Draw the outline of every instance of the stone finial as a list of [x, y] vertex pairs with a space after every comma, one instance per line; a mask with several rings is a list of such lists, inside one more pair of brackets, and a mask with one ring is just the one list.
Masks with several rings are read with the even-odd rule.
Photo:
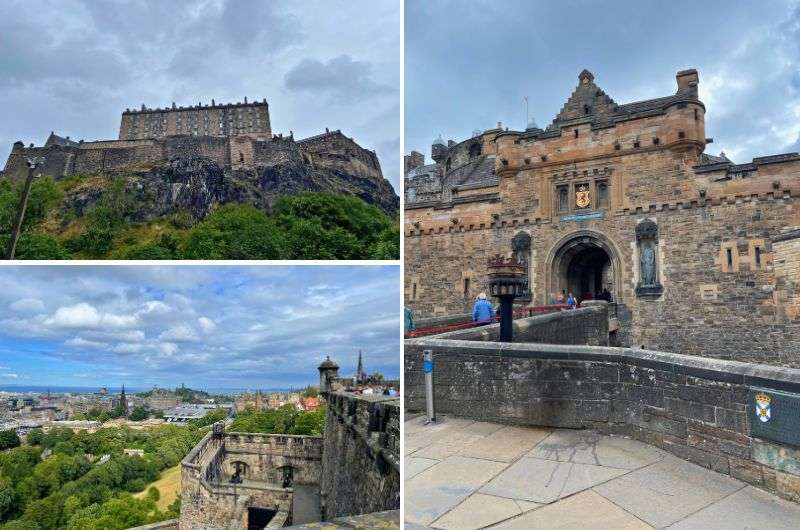
[[591, 82], [593, 82], [594, 78], [593, 74], [587, 69], [583, 69], [579, 75], [578, 77], [581, 84], [587, 84]]

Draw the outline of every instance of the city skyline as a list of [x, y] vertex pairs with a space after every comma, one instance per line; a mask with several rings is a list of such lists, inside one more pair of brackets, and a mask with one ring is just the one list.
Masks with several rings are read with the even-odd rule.
[[160, 267], [146, 266], [100, 267], [72, 266], [58, 267], [59, 284], [47, 280], [53, 277], [52, 267], [7, 267], [0, 270], [0, 283], [11, 286], [0, 295], [0, 385], [107, 387], [110, 391], [125, 384], [128, 388], [173, 388], [181, 383], [196, 389], [300, 388], [318, 382], [317, 366], [329, 354], [347, 375], [355, 371], [359, 349], [363, 350], [368, 372], [380, 371], [388, 378], [398, 378], [399, 274], [397, 266], [359, 267], [357, 276], [350, 267]]

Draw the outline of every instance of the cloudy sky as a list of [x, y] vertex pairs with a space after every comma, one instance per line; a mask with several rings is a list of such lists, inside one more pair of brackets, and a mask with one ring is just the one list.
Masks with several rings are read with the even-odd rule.
[[0, 163], [4, 164], [14, 140], [42, 144], [51, 130], [75, 139], [112, 139], [118, 137], [120, 113], [127, 107], [166, 107], [174, 101], [179, 105], [195, 105], [199, 102], [228, 102], [268, 98], [273, 132], [288, 134], [291, 129], [298, 139], [324, 131], [324, 127], [339, 129], [367, 148], [377, 150], [385, 176], [397, 187], [399, 168], [399, 3], [395, 0], [326, 1], [211, 0], [1, 0], [0, 9]]
[[245, 267], [62, 266], [52, 267], [0, 267], [0, 364], [0, 385], [121, 386], [140, 388], [153, 386], [172, 387], [183, 383], [193, 388], [282, 388], [318, 383], [317, 367], [327, 354], [341, 366], [345, 377], [354, 374], [359, 348], [364, 352], [365, 368], [396, 379], [399, 375], [399, 267], [349, 267], [345, 266]]
[[629, 0], [610, 2], [570, 0], [555, 2], [516, 0], [430, 1], [408, 0], [405, 13], [406, 152], [415, 149], [429, 155], [431, 142], [440, 132], [445, 139], [466, 140], [474, 130], [494, 127], [498, 121], [513, 129], [525, 128], [524, 95], [530, 98], [530, 113], [541, 127], [549, 124], [577, 85], [579, 72], [586, 67], [595, 74], [595, 82], [620, 104], [673, 94], [676, 89], [675, 72], [688, 68], [697, 68], [700, 76], [700, 95], [707, 107], [706, 133], [716, 141], [706, 149], [713, 154], [723, 151], [736, 162], [745, 162], [756, 156], [800, 150], [800, 3], [796, 0], [747, 1]]

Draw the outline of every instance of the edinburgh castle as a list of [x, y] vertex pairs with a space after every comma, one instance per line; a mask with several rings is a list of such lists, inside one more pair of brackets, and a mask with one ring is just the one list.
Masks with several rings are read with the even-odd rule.
[[[399, 199], [383, 176], [376, 152], [363, 148], [339, 130], [328, 130], [315, 136], [295, 140], [294, 135], [272, 134], [268, 101], [248, 102], [246, 97], [244, 102], [225, 104], [212, 103], [186, 107], [173, 105], [168, 108], [148, 108], [144, 105], [138, 110], [126, 109], [122, 115], [118, 140], [78, 141], [51, 133], [44, 145], [39, 147], [16, 142], [1, 174], [15, 181], [27, 174], [26, 158], [42, 155], [46, 160], [41, 174], [58, 179], [75, 175], [114, 174], [154, 167], [175, 161], [178, 183], [194, 189], [198, 175], [219, 202], [236, 201], [242, 193], [225, 189], [215, 176], [223, 172], [234, 181], [254, 180], [259, 194], [272, 198], [282, 194], [303, 191], [327, 191], [357, 196], [393, 215], [399, 207]], [[172, 196], [164, 199], [185, 207], [198, 199], [180, 201], [181, 189], [172, 189]], [[208, 201], [203, 197], [201, 210], [207, 211]]]
[[476, 296], [487, 289], [487, 259], [497, 254], [512, 256], [527, 267], [531, 297], [520, 302], [529, 306], [551, 304], [573, 293], [577, 299], [611, 298], [614, 313], [612, 338], [619, 345], [800, 367], [800, 209], [800, 154], [790, 153], [762, 156], [744, 164], [706, 153], [712, 139], [705, 136], [705, 106], [698, 96], [699, 76], [696, 70], [678, 71], [676, 93], [664, 97], [624, 104], [617, 103], [596, 84], [592, 72], [582, 71], [577, 86], [552, 123], [543, 129], [532, 123], [523, 131], [493, 128], [460, 142], [436, 140], [432, 146], [433, 164], [425, 164], [422, 154], [413, 152], [405, 159], [405, 300], [419, 318], [468, 313]]

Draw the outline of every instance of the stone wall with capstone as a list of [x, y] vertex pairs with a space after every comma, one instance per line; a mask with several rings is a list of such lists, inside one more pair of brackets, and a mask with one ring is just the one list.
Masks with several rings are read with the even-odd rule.
[[751, 423], [756, 420], [752, 394], [755, 387], [800, 394], [800, 370], [646, 350], [572, 345], [503, 343], [447, 340], [428, 338], [407, 340], [405, 346], [405, 406], [407, 412], [425, 410], [424, 377], [421, 354], [425, 349], [433, 352], [434, 403], [437, 414], [449, 414], [477, 420], [522, 425], [594, 429], [603, 433], [627, 436], [659, 447], [683, 459], [731, 476], [800, 503], [800, 447], [760, 438], [751, 434]]

